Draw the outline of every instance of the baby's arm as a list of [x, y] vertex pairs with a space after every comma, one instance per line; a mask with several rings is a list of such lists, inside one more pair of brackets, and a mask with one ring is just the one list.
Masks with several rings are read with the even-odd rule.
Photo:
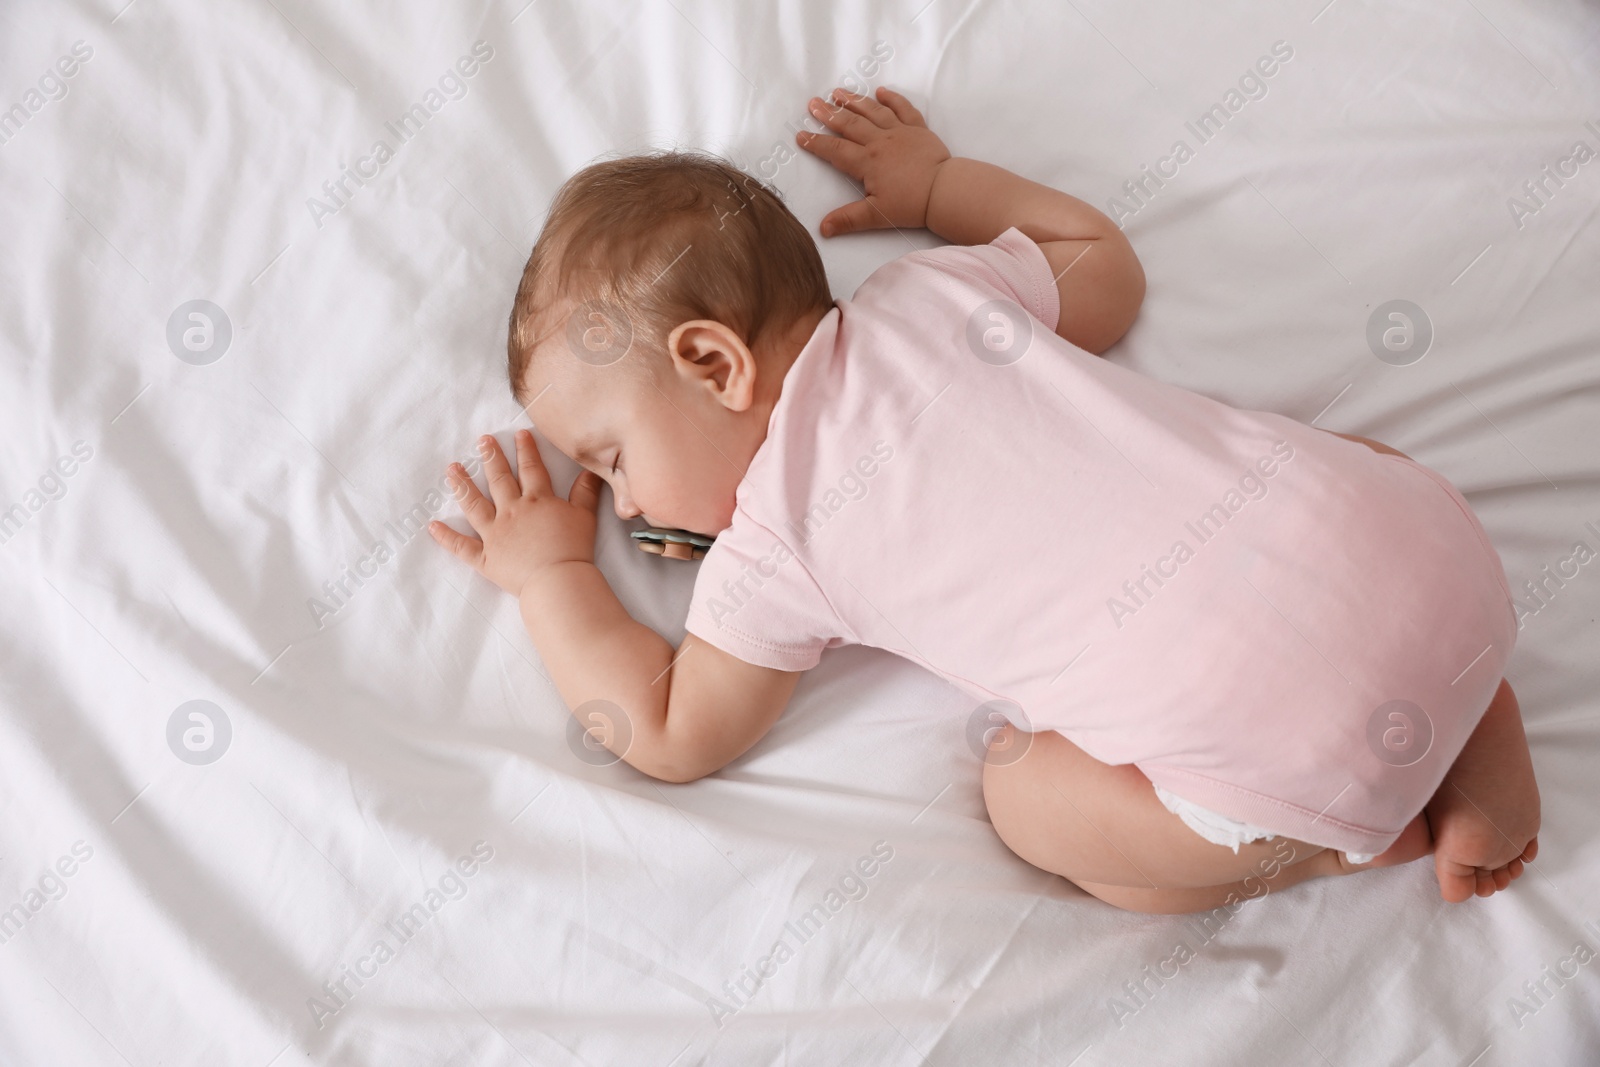
[[955, 157], [940, 164], [927, 207], [927, 228], [955, 244], [985, 244], [1013, 225], [1039, 245], [1051, 267], [1059, 293], [1061, 310], [1055, 333], [1090, 353], [1102, 354], [1126, 333], [1137, 315], [1145, 293], [1145, 273], [1127, 238], [1110, 218], [1078, 198], [979, 160]]
[[1054, 332], [1089, 352], [1101, 354], [1125, 334], [1137, 314], [1145, 292], [1145, 274], [1127, 238], [1110, 218], [1078, 198], [988, 163], [950, 155], [942, 141], [928, 129], [921, 113], [900, 95], [880, 87], [877, 100], [835, 89], [836, 105], [813, 98], [811, 112], [838, 137], [797, 134], [800, 145], [862, 183], [867, 196], [827, 215], [820, 226], [825, 236], [885, 227], [926, 227], [954, 244], [986, 244], [1013, 225], [1039, 244], [1051, 266], [1060, 295], [1061, 314]]
[[592, 559], [600, 479], [591, 471], [580, 473], [565, 502], [555, 494], [531, 432], [516, 434], [520, 481], [493, 437], [480, 442], [491, 495], [486, 499], [457, 463], [450, 469], [460, 503], [479, 540], [435, 521], [429, 533], [452, 554], [519, 598], [522, 618], [564, 701], [592, 728], [590, 735], [646, 775], [680, 783], [714, 772], [744, 752], [768, 730], [782, 712], [801, 675], [748, 664], [689, 634], [676, 653], [666, 640], [629, 616]]

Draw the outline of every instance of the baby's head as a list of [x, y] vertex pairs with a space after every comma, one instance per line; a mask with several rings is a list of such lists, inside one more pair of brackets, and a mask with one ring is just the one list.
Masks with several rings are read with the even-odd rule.
[[558, 190], [518, 286], [509, 326], [508, 369], [512, 393], [552, 445], [611, 484], [618, 516], [715, 536], [731, 522], [737, 485], [766, 435], [768, 420], [790, 365], [833, 303], [821, 258], [811, 236], [771, 189], [724, 160], [698, 153], [667, 151], [595, 163], [574, 175]]

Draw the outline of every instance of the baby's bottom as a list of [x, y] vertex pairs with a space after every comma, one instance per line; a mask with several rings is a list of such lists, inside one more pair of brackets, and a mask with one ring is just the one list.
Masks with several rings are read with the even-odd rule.
[[[1238, 852], [1204, 839], [1161, 803], [1149, 779], [1136, 766], [1102, 764], [1054, 730], [1025, 735], [1009, 724], [993, 738], [982, 778], [985, 799], [995, 830], [1012, 851], [1031, 864], [1063, 876], [1096, 897], [1128, 911], [1187, 914], [1262, 896], [1308, 879], [1408, 861], [1428, 853], [1428, 831], [1421, 814], [1388, 852], [1367, 864], [1354, 866], [1335, 850], [1284, 837], [1239, 845]], [[1027, 745], [1021, 757], [1008, 756]]]
[[1387, 850], [1368, 862], [1354, 865], [1342, 852], [1287, 838], [1241, 844], [1237, 850], [1206, 840], [1162, 804], [1148, 778], [1136, 766], [1102, 764], [1055, 731], [1024, 734], [1008, 724], [992, 738], [983, 773], [983, 792], [991, 821], [1000, 838], [1023, 860], [1070, 880], [1095, 897], [1125, 910], [1154, 913], [1190, 913], [1231, 905], [1312, 879], [1407, 863], [1433, 853], [1442, 896], [1453, 903], [1506, 889], [1538, 852], [1539, 797], [1518, 704], [1510, 685], [1503, 682], [1434, 796]]

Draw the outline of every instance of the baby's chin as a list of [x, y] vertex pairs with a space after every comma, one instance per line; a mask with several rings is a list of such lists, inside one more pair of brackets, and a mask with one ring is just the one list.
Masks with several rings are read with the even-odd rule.
[[696, 509], [693, 513], [677, 516], [678, 521], [673, 521], [673, 516], [654, 517], [647, 514], [641, 514], [641, 519], [649, 525], [658, 528], [685, 530], [708, 538], [714, 538], [730, 525], [734, 509], [734, 501], [730, 498], [725, 508]]

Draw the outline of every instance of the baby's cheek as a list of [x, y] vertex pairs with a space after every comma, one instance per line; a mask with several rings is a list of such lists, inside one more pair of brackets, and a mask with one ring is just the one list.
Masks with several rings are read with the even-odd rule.
[[706, 526], [707, 531], [714, 534], [726, 529], [731, 523], [736, 506], [737, 480], [718, 485], [711, 493], [710, 498], [712, 505]]
[[[673, 513], [684, 516], [683, 527], [699, 532], [713, 535], [728, 527], [731, 522], [736, 500], [737, 478], [730, 480], [716, 477], [713, 472], [701, 471], [695, 476], [679, 479], [672, 489]], [[719, 460], [719, 466], [726, 466], [725, 462]]]

